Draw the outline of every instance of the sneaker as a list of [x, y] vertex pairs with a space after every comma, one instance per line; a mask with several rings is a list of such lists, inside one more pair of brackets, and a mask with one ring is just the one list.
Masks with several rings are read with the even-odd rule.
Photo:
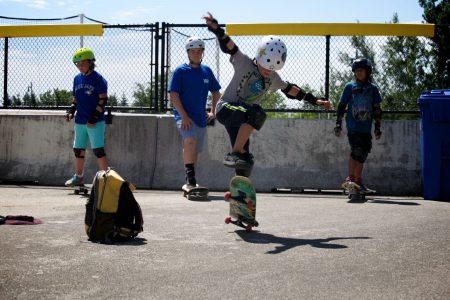
[[182, 190], [186, 190], [188, 191], [193, 188], [197, 187], [199, 185], [194, 185], [187, 183], [182, 186]]
[[360, 183], [361, 191], [361, 193], [367, 194], [371, 194], [376, 192], [375, 191], [369, 188], [365, 185], [364, 184]]
[[83, 176], [78, 176], [75, 174], [74, 173], [73, 177], [65, 182], [65, 186], [72, 187], [79, 186], [83, 185]]
[[355, 186], [354, 185], [353, 181], [349, 178], [351, 177], [347, 177], [345, 181], [343, 182], [345, 183], [342, 183], [341, 187], [346, 190], [353, 190]]
[[253, 157], [250, 153], [242, 154], [234, 152], [232, 153], [228, 153], [225, 157], [223, 163], [227, 167], [243, 169], [247, 169], [252, 167], [254, 163], [253, 161]]

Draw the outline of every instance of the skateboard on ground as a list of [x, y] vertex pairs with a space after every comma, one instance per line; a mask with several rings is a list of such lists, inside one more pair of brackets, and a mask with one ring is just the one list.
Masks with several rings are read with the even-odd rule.
[[208, 195], [209, 191], [208, 188], [199, 186], [197, 185], [196, 187], [188, 189], [186, 184], [182, 186], [183, 196], [187, 198], [189, 200], [200, 201], [204, 200], [208, 200]]
[[361, 202], [361, 203], [366, 201], [366, 195], [375, 193], [375, 191], [370, 189], [366, 191], [362, 190], [361, 189], [361, 188], [352, 183], [346, 185], [345, 190], [348, 195], [349, 201], [350, 202], [354, 202], [358, 203]]
[[84, 185], [81, 185], [73, 186], [74, 190], [74, 193], [77, 195], [81, 194], [84, 195], [88, 195], [89, 191], [89, 188], [83, 184]]
[[246, 229], [246, 231], [251, 231], [252, 227], [256, 227], [259, 225], [255, 218], [256, 210], [256, 195], [255, 190], [249, 178], [241, 176], [235, 176], [230, 180], [229, 190], [224, 195], [225, 201], [230, 202], [230, 216], [226, 217], [225, 222], [227, 224], [231, 223]]

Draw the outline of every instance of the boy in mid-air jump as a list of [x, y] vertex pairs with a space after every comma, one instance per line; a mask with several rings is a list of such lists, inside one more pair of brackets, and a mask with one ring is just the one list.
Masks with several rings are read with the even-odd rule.
[[238, 47], [218, 24], [217, 20], [209, 13], [204, 18], [209, 30], [215, 34], [217, 38], [222, 51], [230, 55], [230, 61], [234, 69], [234, 74], [216, 108], [216, 116], [218, 121], [226, 127], [231, 143], [232, 151], [226, 155], [223, 164], [229, 167], [236, 168], [236, 175], [250, 176], [254, 164], [253, 157], [249, 150], [249, 139], [254, 130], [260, 130], [266, 119], [266, 114], [260, 103], [267, 92], [281, 90], [288, 98], [306, 101], [314, 105], [320, 105], [327, 109], [331, 108], [327, 99], [319, 99], [310, 93], [302, 90], [299, 86], [282, 80], [277, 72], [282, 69], [286, 61], [287, 49], [283, 41], [278, 36], [265, 36], [261, 41], [257, 49], [256, 57], [253, 59], [241, 52]]

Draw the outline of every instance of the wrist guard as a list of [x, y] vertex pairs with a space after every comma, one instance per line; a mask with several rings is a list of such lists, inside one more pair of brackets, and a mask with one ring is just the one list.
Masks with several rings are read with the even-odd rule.
[[212, 19], [212, 23], [218, 27], [215, 29], [211, 28], [213, 27], [208, 26], [208, 30], [215, 34], [217, 38], [222, 39], [225, 34], [225, 33], [224, 29], [219, 26], [217, 19]]
[[93, 124], [97, 122], [99, 118], [101, 113], [97, 110], [94, 110], [94, 111], [88, 120], [88, 123]]
[[346, 105], [341, 103], [338, 104], [337, 113], [337, 117], [338, 119], [342, 119], [342, 118], [344, 114], [346, 109]]

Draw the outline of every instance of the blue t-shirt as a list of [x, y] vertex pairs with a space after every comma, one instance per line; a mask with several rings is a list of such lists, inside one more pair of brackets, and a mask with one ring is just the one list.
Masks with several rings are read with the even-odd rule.
[[348, 82], [346, 85], [341, 95], [339, 103], [347, 105], [346, 121], [347, 131], [349, 133], [371, 133], [371, 128], [373, 121], [373, 105], [381, 102], [382, 100], [378, 87], [374, 84], [369, 82], [362, 84], [354, 82]]
[[[191, 120], [199, 127], [206, 127], [205, 111], [208, 92], [214, 92], [219, 91], [221, 87], [214, 75], [211, 69], [207, 66], [202, 64], [197, 68], [193, 68], [186, 64], [184, 64], [177, 67], [174, 71], [168, 87], [168, 92], [172, 91], [178, 93], [182, 106]], [[174, 107], [174, 117], [177, 122], [181, 117]]]
[[[76, 99], [76, 110], [75, 123], [80, 124], [86, 124], [89, 119], [96, 108], [98, 101], [99, 94], [107, 93], [107, 81], [99, 73], [94, 70], [88, 75], [79, 74], [75, 76], [73, 84], [73, 90], [72, 94]], [[97, 122], [104, 121], [104, 113], [101, 113], [99, 117]]]

